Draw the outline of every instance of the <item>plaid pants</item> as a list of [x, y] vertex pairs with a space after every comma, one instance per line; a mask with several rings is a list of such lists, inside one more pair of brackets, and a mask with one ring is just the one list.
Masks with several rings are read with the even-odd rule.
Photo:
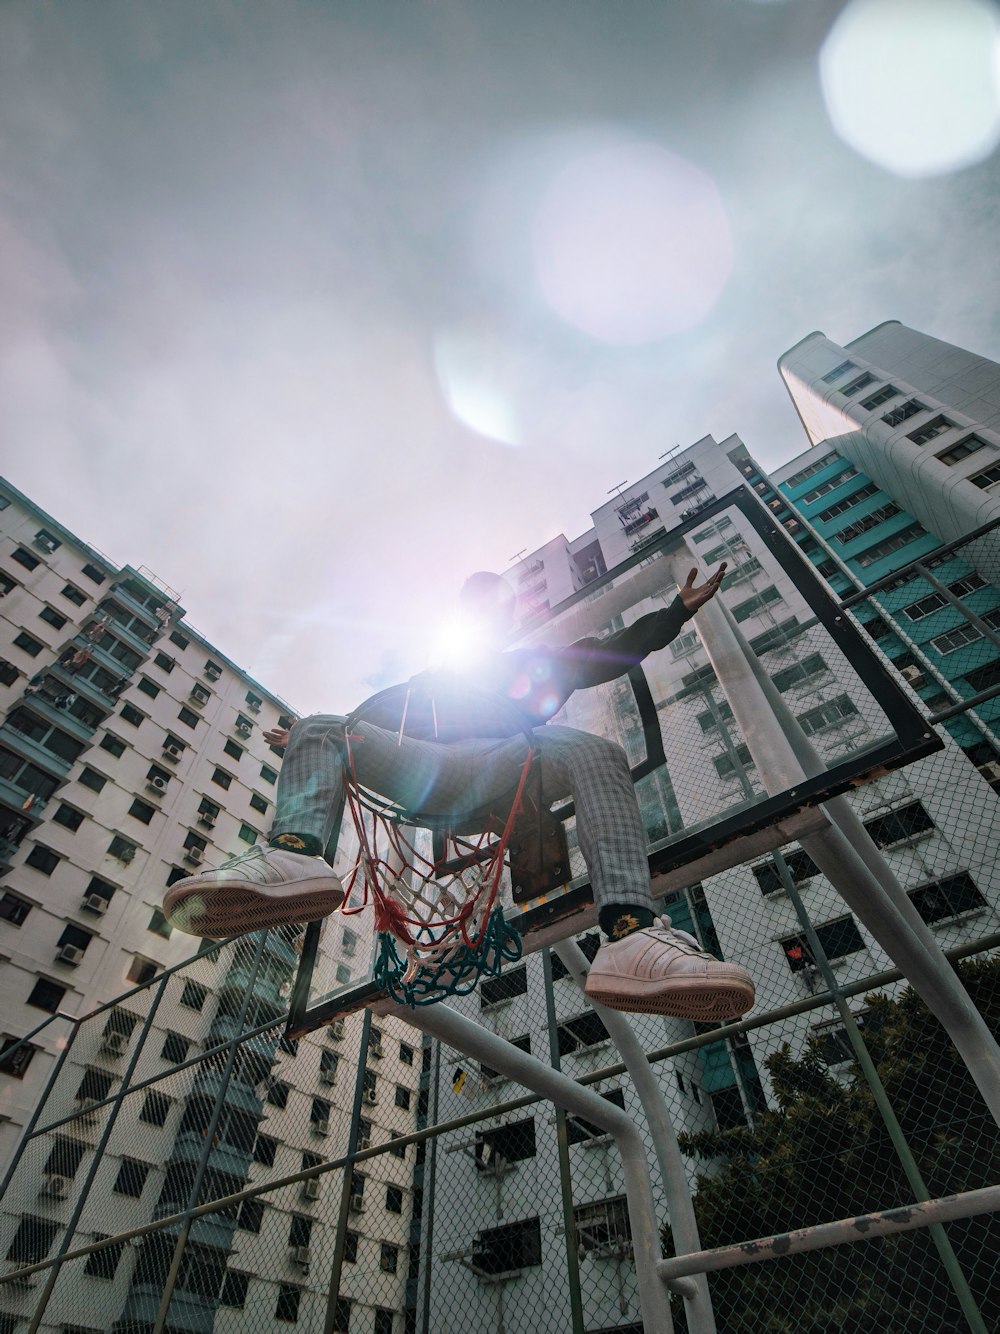
[[[570, 796], [575, 803], [577, 838], [589, 873], [596, 906], [611, 903], [655, 909], [650, 890], [646, 837], [625, 752], [609, 740], [571, 728], [550, 724], [533, 729], [530, 744], [541, 760], [542, 798], [547, 804]], [[352, 726], [350, 747], [357, 779], [365, 787], [411, 811], [459, 816], [454, 823], [508, 803], [516, 791], [528, 744], [525, 736], [502, 739], [474, 739], [445, 744], [406, 737], [363, 722]], [[279, 778], [271, 837], [286, 833], [315, 836], [325, 848], [339, 830], [344, 804], [345, 718], [334, 715], [313, 715], [294, 724]]]

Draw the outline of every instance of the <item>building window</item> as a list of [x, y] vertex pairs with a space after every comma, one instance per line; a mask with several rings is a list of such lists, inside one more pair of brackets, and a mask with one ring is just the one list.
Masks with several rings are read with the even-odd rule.
[[[820, 874], [819, 869], [808, 854], [799, 847], [782, 853], [793, 882], [797, 885]], [[780, 892], [784, 889], [777, 867], [772, 858], [751, 868], [762, 894], [767, 895]]]
[[[831, 961], [865, 949], [865, 943], [859, 932], [852, 916], [848, 915], [817, 927], [816, 932], [824, 952]], [[796, 972], [815, 963], [805, 937], [801, 934], [780, 940], [790, 970]]]
[[22, 1218], [6, 1255], [6, 1260], [17, 1262], [23, 1265], [37, 1263], [45, 1259], [57, 1234], [63, 1230], [64, 1224], [28, 1215]]
[[19, 546], [11, 554], [13, 559], [29, 570], [34, 570], [41, 563], [39, 558], [36, 557], [24, 548]]
[[411, 1102], [411, 1091], [402, 1085], [396, 1085], [395, 1092], [395, 1106], [403, 1110], [409, 1110]]
[[174, 1032], [169, 1032], [166, 1036], [160, 1054], [161, 1058], [173, 1064], [179, 1064], [186, 1059], [191, 1045], [190, 1040]]
[[67, 583], [61, 591], [62, 595], [77, 606], [82, 606], [86, 600], [86, 595], [80, 590], [71, 584]]
[[274, 1166], [278, 1140], [272, 1137], [258, 1133], [255, 1138], [252, 1156], [254, 1161], [266, 1166]]
[[907, 439], [921, 446], [952, 428], [956, 425], [943, 415], [939, 415], [907, 435]]
[[176, 646], [182, 650], [187, 649], [191, 641], [179, 631], [174, 630], [169, 637], [171, 642]]
[[912, 416], [926, 410], [926, 406], [916, 399], [909, 399], [888, 412], [882, 418], [883, 422], [893, 428], [897, 427]]
[[278, 1297], [275, 1312], [275, 1320], [284, 1322], [297, 1323], [302, 1289], [292, 1284], [283, 1283], [279, 1285]]
[[192, 729], [196, 727], [199, 720], [198, 716], [191, 710], [182, 706], [178, 714], [179, 720]]
[[353, 1303], [351, 1299], [338, 1296], [335, 1304], [333, 1334], [349, 1334], [350, 1320]]
[[855, 369], [855, 363], [847, 359], [822, 377], [822, 383], [831, 384], [836, 380], [849, 371]]
[[898, 396], [900, 392], [893, 384], [886, 384], [872, 395], [861, 401], [861, 407], [867, 411], [873, 411], [894, 397]]
[[172, 933], [172, 927], [165, 917], [161, 909], [155, 908], [147, 925], [147, 929], [165, 939], [169, 939]]
[[60, 861], [57, 854], [50, 849], [40, 844], [35, 844], [25, 859], [25, 864], [37, 870], [46, 875], [51, 875]]
[[735, 747], [735, 759], [728, 753], [717, 756], [713, 759], [714, 766], [720, 778], [729, 778], [737, 776], [741, 769], [749, 771], [755, 767], [747, 745], [741, 744]]
[[250, 798], [250, 804], [252, 808], [260, 813], [266, 813], [269, 805], [268, 801], [258, 793], [252, 792]]
[[902, 512], [899, 506], [891, 502], [878, 507], [849, 525], [833, 534], [833, 539], [844, 545], [881, 524], [887, 520]]
[[841, 695], [835, 699], [819, 705], [798, 716], [798, 720], [807, 736], [811, 736], [842, 724], [847, 719], [859, 715], [856, 707], [847, 695]]
[[39, 618], [58, 630], [62, 629], [67, 623], [67, 618], [48, 606], [44, 606], [39, 613]]
[[391, 1131], [389, 1139], [389, 1152], [391, 1155], [401, 1159], [405, 1159], [407, 1149], [406, 1145], [393, 1143], [401, 1138], [399, 1132]]
[[536, 1156], [536, 1139], [534, 1118], [530, 1118], [476, 1134], [475, 1149], [475, 1163], [479, 1170], [494, 1170], [499, 1156], [506, 1163], [523, 1161]]
[[864, 372], [842, 387], [839, 392], [846, 396], [852, 396], [872, 384], [876, 382], [876, 377], [872, 374], [868, 372]]
[[[161, 693], [161, 688], [154, 682], [146, 677], [141, 677], [137, 685], [137, 689], [151, 698], [156, 698], [159, 693]], [[124, 718], [124, 709], [121, 714]]]
[[92, 581], [99, 585], [106, 581], [106, 574], [92, 563], [87, 563], [82, 568], [82, 573]]
[[912, 542], [926, 535], [926, 530], [918, 523], [914, 523], [878, 543], [855, 555], [854, 558], [861, 567], [868, 568], [886, 556], [906, 546]]
[[631, 1234], [625, 1197], [617, 1197], [612, 1199], [601, 1200], [574, 1208], [574, 1221], [578, 1246], [586, 1253], [590, 1253], [596, 1258], [621, 1258], [628, 1254], [631, 1242]]
[[934, 637], [930, 641], [931, 646], [942, 656], [949, 654], [966, 645], [982, 638], [981, 632], [972, 625], [961, 625], [952, 630]]
[[980, 667], [964, 672], [964, 677], [972, 691], [976, 693], [989, 689], [995, 685], [1000, 684], [1000, 658], [991, 661]]
[[948, 466], [953, 466], [981, 449], [988, 448], [988, 442], [975, 434], [971, 434], [940, 454], [936, 455], [937, 460]]
[[73, 832], [77, 831], [85, 818], [82, 813], [63, 803], [62, 803], [53, 816], [53, 820]]
[[527, 994], [526, 967], [522, 967], [510, 970], [498, 977], [487, 979], [480, 988], [480, 1007], [484, 1010], [517, 996]]
[[991, 490], [1000, 484], [1000, 463], [999, 463], [966, 479], [978, 488], [984, 490]]
[[987, 906], [986, 901], [968, 873], [960, 873], [907, 892], [909, 897], [925, 923], [930, 924], [944, 921]]
[[4, 659], [0, 659], [0, 683], [8, 686], [14, 683], [18, 678], [20, 674], [18, 669], [15, 665]]
[[326, 1074], [332, 1076], [335, 1080], [339, 1064], [339, 1057], [337, 1053], [327, 1048], [321, 1048], [319, 1068], [321, 1074]]
[[261, 767], [260, 775], [263, 780], [272, 785], [276, 783], [278, 775], [276, 770], [266, 764]]
[[208, 988], [197, 982], [189, 979], [185, 982], [180, 1000], [180, 1004], [193, 1010], [201, 1012], [210, 993]]
[[260, 1232], [265, 1204], [263, 1200], [257, 1198], [246, 1199], [241, 1203], [237, 1217], [237, 1229], [256, 1234]]
[[140, 955], [135, 955], [126, 974], [127, 980], [142, 985], [149, 982], [156, 976], [160, 966], [157, 962]]
[[265, 1096], [267, 1102], [279, 1109], [283, 1109], [287, 1106], [290, 1089], [289, 1085], [279, 1080], [271, 1080], [268, 1085]]
[[239, 762], [245, 750], [231, 739], [227, 739], [223, 748], [225, 753]]
[[851, 509], [863, 500], [877, 494], [880, 490], [879, 486], [872, 481], [863, 485], [844, 499], [821, 511], [815, 516], [815, 520], [826, 522]]
[[310, 1123], [314, 1129], [328, 1130], [332, 1111], [331, 1104], [324, 1099], [315, 1097], [311, 1100]]
[[775, 586], [769, 586], [758, 594], [732, 607], [731, 613], [737, 622], [742, 622], [772, 604], [783, 600], [782, 596]]
[[[113, 1279], [125, 1247], [125, 1242], [111, 1244], [91, 1253], [87, 1258], [84, 1268], [84, 1273], [89, 1276], [107, 1279]], [[95, 1233], [94, 1241], [105, 1241], [110, 1234]]]
[[401, 1214], [403, 1210], [403, 1192], [402, 1188], [391, 1184], [386, 1186], [385, 1205], [386, 1210], [397, 1214]]
[[143, 823], [149, 825], [155, 812], [155, 808], [142, 800], [137, 798], [132, 803], [129, 809], [128, 814]]
[[828, 667], [822, 656], [818, 653], [808, 655], [803, 659], [787, 668], [773, 674], [771, 679], [777, 689], [783, 693], [793, 686], [802, 684], [828, 671]]
[[171, 1104], [171, 1099], [164, 1094], [155, 1090], [149, 1090], [146, 1095], [139, 1117], [140, 1120], [153, 1125], [162, 1127], [165, 1123]]
[[257, 830], [245, 823], [242, 823], [238, 833], [238, 836], [240, 840], [252, 845], [257, 842], [259, 835]]
[[602, 1044], [609, 1041], [609, 1034], [596, 1013], [589, 1011], [558, 1026], [557, 1031], [558, 1048], [561, 1056], [570, 1055]]
[[540, 1226], [539, 1218], [536, 1217], [480, 1232], [473, 1243], [472, 1266], [481, 1273], [492, 1276], [540, 1265], [542, 1260]]
[[25, 632], [21, 632], [13, 640], [14, 645], [32, 657], [36, 657], [42, 650], [44, 645]]
[[131, 863], [135, 856], [138, 846], [119, 835], [115, 835], [108, 847], [108, 854], [118, 860], [126, 864]]
[[110, 732], [105, 734], [100, 743], [100, 747], [116, 758], [122, 757], [126, 749], [126, 743]]
[[219, 1299], [220, 1306], [236, 1309], [243, 1309], [245, 1305], [250, 1277], [248, 1273], [237, 1271], [227, 1270], [223, 1283]]
[[344, 1256], [344, 1261], [348, 1263], [356, 1263], [358, 1254], [359, 1233], [349, 1230], [345, 1233]]
[[26, 900], [6, 889], [0, 898], [0, 920], [4, 920], [14, 926], [21, 926], [29, 914], [33, 905]]
[[72, 923], [68, 923], [57, 940], [57, 948], [67, 946], [85, 952], [93, 937], [91, 933]]
[[408, 1044], [400, 1042], [399, 1049], [399, 1058], [401, 1063], [412, 1066], [414, 1062], [414, 1048]]
[[224, 789], [228, 790], [233, 780], [233, 776], [217, 766], [213, 772], [212, 781], [220, 786]]
[[0, 1034], [0, 1073], [22, 1080], [30, 1065], [34, 1055], [38, 1049], [34, 1044], [21, 1042], [16, 1036], [8, 1034]]
[[156, 653], [154, 660], [155, 665], [168, 674], [173, 670], [176, 664], [174, 660], [161, 651]]
[[113, 1190], [117, 1193], [136, 1198], [140, 1197], [148, 1175], [152, 1168], [152, 1164], [128, 1157], [123, 1157]]
[[[394, 1314], [392, 1310], [387, 1308], [376, 1307], [373, 1334], [393, 1334], [393, 1328]], [[398, 1263], [398, 1249], [383, 1242], [381, 1268], [387, 1272], [396, 1273], [395, 1263]], [[393, 1268], [388, 1268], [387, 1256], [388, 1252], [396, 1252], [396, 1257]]]

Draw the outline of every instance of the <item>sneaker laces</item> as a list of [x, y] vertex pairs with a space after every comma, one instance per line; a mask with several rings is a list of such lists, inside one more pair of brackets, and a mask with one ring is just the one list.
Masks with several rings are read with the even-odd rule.
[[672, 927], [672, 920], [669, 915], [664, 914], [659, 919], [662, 928], [670, 932], [695, 948], [696, 950], [701, 951], [702, 947], [699, 941], [690, 933], [680, 929]]

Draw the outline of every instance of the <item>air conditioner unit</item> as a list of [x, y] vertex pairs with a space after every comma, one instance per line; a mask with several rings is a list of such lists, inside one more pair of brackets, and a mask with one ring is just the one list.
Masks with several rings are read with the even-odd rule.
[[154, 776], [147, 781], [147, 788], [160, 793], [165, 793], [168, 788], [168, 780], [158, 776]]
[[349, 1202], [349, 1208], [351, 1212], [356, 1213], [364, 1212], [365, 1208], [363, 1194], [351, 1194]]
[[205, 813], [201, 813], [198, 818], [198, 822], [203, 826], [210, 829], [215, 828], [215, 817]]
[[83, 907], [97, 914], [104, 914], [107, 910], [109, 905], [108, 900], [101, 895], [97, 894], [89, 894], [84, 896], [83, 903]]
[[206, 704], [210, 698], [210, 691], [196, 685], [191, 689], [189, 697], [197, 704], [202, 705]]
[[994, 761], [989, 761], [979, 766], [979, 773], [989, 782], [1000, 781], [1000, 762]]
[[255, 714], [260, 714], [261, 706], [260, 702], [248, 700], [246, 702], [247, 709]]
[[68, 944], [64, 944], [57, 949], [56, 957], [57, 961], [64, 962], [71, 965], [76, 966], [82, 961], [84, 953], [83, 949], [77, 946]]
[[163, 754], [168, 760], [177, 761], [181, 757], [182, 751], [180, 747], [168, 743], [163, 746]]
[[303, 1267], [308, 1267], [311, 1263], [311, 1249], [307, 1246], [299, 1246], [291, 1248], [291, 1258], [293, 1262]]
[[314, 1201], [319, 1199], [321, 1194], [321, 1182], [314, 1178], [303, 1182], [301, 1195], [304, 1199]]
[[32, 1288], [36, 1285], [40, 1276], [39, 1272], [17, 1276], [17, 1271], [18, 1267], [16, 1264], [12, 1269], [8, 1270], [9, 1280], [11, 1286], [22, 1289]]
[[382, 1058], [383, 1054], [383, 1050], [380, 1044], [374, 1043], [369, 1044], [368, 1052], [370, 1057], [376, 1059]]
[[377, 1095], [375, 1089], [364, 1089], [364, 1098], [366, 1102], [373, 1105], [377, 1103]]
[[371, 1146], [371, 1136], [359, 1136], [357, 1144], [358, 1151], [363, 1151], [369, 1149]]
[[77, 1099], [79, 1110], [77, 1119], [80, 1121], [92, 1121], [96, 1115], [95, 1110], [99, 1105], [99, 1100], [87, 1097]]
[[221, 676], [221, 669], [213, 666], [205, 665], [204, 674], [207, 679], [213, 682], [217, 682]]
[[388, 1258], [383, 1254], [380, 1258], [380, 1267], [383, 1272], [395, 1272], [392, 1267]]
[[904, 666], [901, 670], [901, 675], [910, 685], [916, 688], [925, 684], [925, 679], [923, 671], [919, 665], [915, 664], [911, 664]]
[[319, 1072], [319, 1082], [325, 1085], [333, 1086], [336, 1081], [336, 1072], [330, 1069], [321, 1069]]
[[238, 735], [244, 738], [249, 738], [252, 732], [252, 728], [249, 725], [237, 723], [235, 729]]
[[311, 1122], [311, 1127], [314, 1135], [324, 1137], [328, 1135], [330, 1131], [330, 1123], [328, 1119], [324, 1119]]
[[330, 1037], [335, 1040], [339, 1040], [343, 1039], [345, 1031], [345, 1022], [343, 1018], [333, 1020], [328, 1026], [327, 1032]]
[[72, 1179], [64, 1176], [51, 1174], [43, 1177], [39, 1196], [56, 1199], [65, 1199], [69, 1192]]
[[122, 1056], [127, 1048], [129, 1040], [128, 1036], [121, 1032], [111, 1031], [104, 1034], [101, 1044], [101, 1050], [113, 1056]]
[[184, 860], [193, 865], [198, 865], [203, 861], [204, 853], [202, 849], [193, 847], [187, 849], [184, 854]]
[[52, 554], [56, 549], [56, 545], [53, 540], [42, 532], [35, 534], [33, 541], [35, 545], [47, 553]]

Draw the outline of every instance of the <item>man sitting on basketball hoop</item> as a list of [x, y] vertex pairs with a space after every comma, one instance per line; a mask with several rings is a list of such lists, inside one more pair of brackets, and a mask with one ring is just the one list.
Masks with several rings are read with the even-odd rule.
[[[672, 1015], [706, 1021], [739, 1016], [754, 1004], [754, 983], [744, 968], [717, 960], [657, 912], [650, 890], [646, 836], [625, 751], [606, 738], [548, 722], [574, 691], [611, 681], [675, 639], [686, 621], [717, 592], [727, 568], [724, 563], [703, 585], [696, 585], [697, 571], [692, 569], [672, 604], [601, 640], [586, 638], [568, 646], [500, 650], [513, 624], [514, 593], [500, 576], [482, 571], [469, 577], [460, 594], [460, 605], [481, 627], [485, 649], [467, 677], [478, 698], [503, 702], [464, 714], [462, 735], [431, 733], [364, 722], [351, 728], [350, 758], [358, 783], [412, 809], [445, 814], [454, 809], [506, 809], [519, 785], [527, 744], [541, 760], [543, 801], [573, 798], [578, 842], [587, 866], [600, 925], [606, 937], [590, 968], [585, 987], [588, 997], [617, 1010]], [[268, 927], [319, 920], [340, 907], [345, 894], [323, 855], [344, 808], [344, 718], [316, 715], [264, 734], [272, 744], [287, 745], [268, 847], [257, 846], [211, 871], [177, 881], [166, 893], [164, 909], [170, 923], [192, 934], [218, 939]]]

